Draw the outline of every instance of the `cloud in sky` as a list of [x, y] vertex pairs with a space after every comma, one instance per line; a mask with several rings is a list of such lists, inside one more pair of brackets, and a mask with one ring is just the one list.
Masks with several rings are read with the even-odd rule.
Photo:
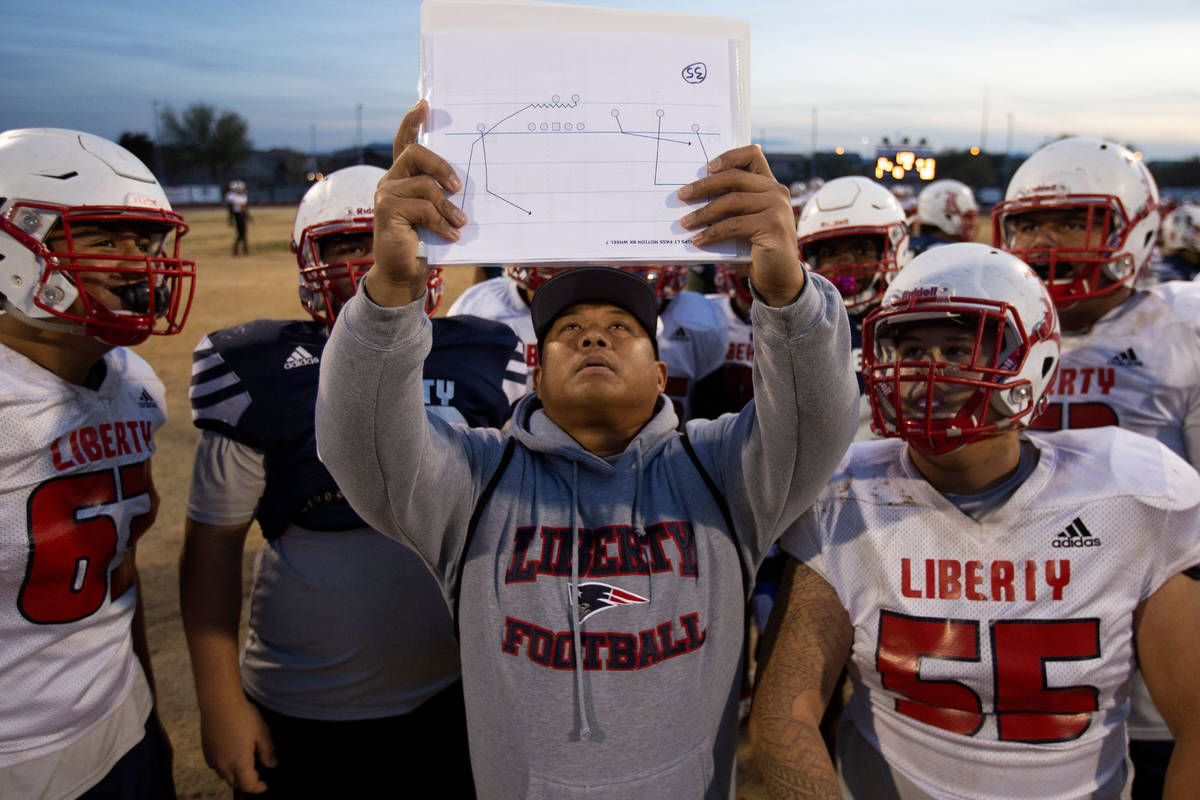
[[[812, 107], [818, 108], [818, 147], [867, 150], [881, 136], [927, 137], [935, 147], [968, 147], [979, 142], [985, 99], [988, 149], [1003, 150], [1012, 113], [1014, 151], [1030, 151], [1046, 138], [1065, 132], [1099, 135], [1138, 145], [1153, 159], [1200, 154], [1200, 85], [1194, 80], [1193, 55], [1200, 32], [1200, 4], [1173, 0], [1133, 11], [1129, 3], [1013, 0], [1002, 7], [980, 1], [967, 9], [950, 2], [881, 3], [874, 0], [821, 4], [787, 2], [692, 0], [688, 11], [744, 18], [751, 23], [752, 128], [785, 149], [808, 149]], [[416, 0], [359, 2], [348, 10], [314, 2], [212, 0], [202, 5], [134, 0], [117, 6], [63, 0], [34, 10], [7, 9], [0, 61], [5, 64], [0, 129], [38, 125], [86, 129], [115, 139], [123, 130], [154, 131], [153, 101], [181, 107], [204, 101], [247, 117], [256, 146], [308, 149], [313, 125], [318, 151], [350, 146], [355, 142], [355, 105], [363, 103], [364, 139], [389, 142], [396, 122], [416, 98], [419, 5]], [[611, 0], [584, 4], [675, 11], [679, 5], [669, 0]]]

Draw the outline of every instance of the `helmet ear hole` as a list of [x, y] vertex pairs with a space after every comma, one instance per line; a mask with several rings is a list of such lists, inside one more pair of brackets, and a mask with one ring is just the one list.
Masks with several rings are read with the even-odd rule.
[[1047, 357], [1043, 359], [1042, 376], [1044, 377], [1048, 376], [1053, 369], [1055, 364], [1055, 358]]

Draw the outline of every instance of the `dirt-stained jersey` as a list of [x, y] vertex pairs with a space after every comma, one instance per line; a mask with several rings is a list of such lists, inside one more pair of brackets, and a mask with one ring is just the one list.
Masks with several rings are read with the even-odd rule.
[[503, 388], [511, 404], [532, 389], [531, 374], [534, 366], [538, 365], [537, 342], [533, 328], [529, 306], [520, 294], [520, 286], [512, 279], [503, 275], [471, 286], [460, 295], [449, 309], [448, 316], [470, 315], [502, 323], [510, 327], [519, 341], [511, 353], [509, 363], [504, 375]]
[[164, 387], [148, 364], [128, 349], [116, 348], [103, 357], [107, 372], [97, 391], [70, 384], [0, 344], [0, 642], [0, 768], [53, 752], [79, 738], [126, 699], [141, 669], [132, 650], [130, 627], [136, 599], [132, 562], [125, 563], [126, 553], [153, 521], [158, 508], [150, 471], [154, 432], [165, 420]]
[[[269, 480], [255, 515], [266, 539], [276, 538], [292, 523], [309, 530], [344, 530], [363, 526], [317, 457], [313, 419], [321, 356], [327, 337], [324, 325], [311, 321], [258, 320], [210, 334], [202, 339], [193, 352], [192, 384], [189, 391], [195, 426], [215, 431], [263, 453]], [[498, 390], [506, 356], [516, 345], [516, 337], [504, 325], [468, 316], [434, 319], [435, 346], [426, 363], [424, 387], [428, 407], [446, 407], [447, 412], [474, 425], [501, 426], [508, 404]]]
[[1050, 407], [1031, 424], [1033, 429], [1050, 430], [1117, 425], [1157, 439], [1196, 466], [1200, 466], [1200, 286], [1184, 282], [1168, 282], [1139, 293], [1095, 323], [1089, 331], [1079, 334], [1063, 333], [1061, 359], [1055, 379], [1050, 383]]
[[1069, 431], [1029, 435], [1040, 453], [1036, 468], [1005, 503], [978, 521], [967, 516], [922, 478], [897, 439], [854, 443], [820, 499], [783, 538], [784, 548], [823, 576], [836, 590], [855, 628], [850, 670], [855, 692], [847, 710], [857, 730], [899, 771], [934, 797], [1075, 798], [1121, 777], [1125, 755], [1125, 723], [1134, 664], [1133, 615], [1135, 608], [1170, 578], [1200, 562], [1200, 477], [1187, 463], [1156, 442], [1113, 427], [1087, 432]]

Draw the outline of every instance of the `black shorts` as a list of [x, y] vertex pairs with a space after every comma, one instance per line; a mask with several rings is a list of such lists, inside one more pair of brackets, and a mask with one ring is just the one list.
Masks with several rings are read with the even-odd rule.
[[152, 710], [145, 724], [143, 739], [127, 752], [100, 781], [80, 796], [81, 800], [174, 800], [175, 796], [170, 756], [165, 734], [159, 722], [156, 711]]
[[254, 701], [270, 731], [274, 745], [277, 767], [269, 768], [256, 764], [260, 777], [269, 787], [265, 794], [253, 795], [236, 792], [234, 797], [278, 800], [282, 798], [376, 796], [379, 786], [395, 786], [395, 797], [408, 796], [407, 787], [414, 790], [435, 782], [439, 798], [474, 798], [474, 789], [470, 766], [461, 681], [457, 681], [408, 714], [376, 719], [340, 721], [311, 720], [287, 716], [271, 710]]

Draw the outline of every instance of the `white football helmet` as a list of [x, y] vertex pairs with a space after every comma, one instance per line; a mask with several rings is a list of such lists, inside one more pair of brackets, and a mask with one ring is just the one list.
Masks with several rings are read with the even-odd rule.
[[1161, 232], [1163, 249], [1168, 252], [1183, 251], [1190, 251], [1194, 253], [1200, 253], [1200, 205], [1189, 203], [1177, 207], [1164, 219]]
[[753, 302], [753, 296], [750, 289], [747, 270], [748, 265], [742, 264], [742, 272], [731, 263], [718, 263], [715, 270], [714, 283], [717, 292], [726, 296], [740, 299], [747, 303]]
[[[179, 241], [188, 229], [181, 216], [173, 211], [161, 186], [147, 167], [131, 153], [111, 141], [88, 133], [59, 129], [17, 129], [0, 133], [0, 310], [36, 327], [99, 338], [112, 345], [135, 345], [153, 334], [177, 334], [183, 327], [194, 293], [195, 262], [180, 259]], [[131, 229], [148, 234], [144, 253], [89, 252], [75, 241], [81, 230], [99, 228]], [[85, 287], [89, 284], [115, 297], [118, 307], [112, 309]], [[66, 249], [52, 250], [46, 241], [53, 236]]]
[[916, 219], [922, 224], [936, 227], [948, 235], [960, 241], [970, 241], [975, 234], [977, 222], [978, 206], [971, 190], [967, 185], [957, 180], [945, 179], [931, 182], [919, 194]]
[[545, 266], [530, 264], [520, 264], [516, 265], [505, 265], [504, 274], [516, 283], [530, 295], [540, 286], [556, 274], [568, 267]]
[[[1064, 307], [1083, 299], [1107, 294], [1132, 284], [1151, 258], [1160, 222], [1158, 188], [1143, 161], [1123, 146], [1095, 138], [1075, 137], [1054, 142], [1037, 151], [1018, 168], [1010, 181], [1004, 201], [993, 208], [993, 242], [1026, 261], [1044, 279], [1057, 306]], [[1086, 243], [1080, 247], [1044, 246], [1016, 249], [1013, 245], [1019, 219], [1025, 214], [1060, 210], [1085, 212], [1086, 216]]]
[[[296, 254], [299, 270], [299, 293], [302, 306], [318, 321], [331, 326], [340, 308], [354, 294], [362, 278], [375, 262], [372, 257], [328, 264], [322, 256], [322, 239], [350, 234], [373, 234], [374, 196], [377, 185], [386, 170], [372, 166], [358, 165], [337, 170], [318, 181], [306, 192], [297, 210], [291, 247]], [[434, 267], [429, 274], [426, 312], [431, 316], [440, 303], [443, 286], [440, 267]], [[421, 245], [418, 256], [425, 254]]]
[[[1014, 429], [1024, 428], [1047, 404], [1047, 390], [1059, 360], [1060, 338], [1057, 314], [1046, 287], [1023, 261], [1000, 250], [976, 243], [955, 243], [927, 251], [915, 258], [890, 284], [880, 306], [865, 319], [863, 331], [863, 376], [872, 414], [872, 428], [878, 435], [902, 438], [920, 453], [944, 454], [970, 443]], [[953, 361], [913, 357], [906, 360], [897, 343], [906, 323], [954, 320], [974, 337], [973, 351]], [[962, 387], [974, 388], [963, 401], [949, 401], [950, 396], [963, 393]]]
[[667, 264], [665, 265], [640, 265], [636, 266], [614, 265], [615, 268], [637, 275], [651, 285], [657, 298], [661, 301], [671, 298], [683, 290], [687, 280], [688, 270], [687, 265]]
[[[799, 219], [797, 228], [800, 256], [811, 268], [828, 278], [840, 291], [848, 311], [855, 314], [864, 312], [881, 298], [888, 282], [910, 260], [909, 237], [905, 215], [894, 195], [881, 184], [862, 176], [848, 176], [829, 181], [809, 199]], [[880, 259], [823, 269], [814, 247], [816, 243], [830, 238], [861, 235], [879, 237]]]

